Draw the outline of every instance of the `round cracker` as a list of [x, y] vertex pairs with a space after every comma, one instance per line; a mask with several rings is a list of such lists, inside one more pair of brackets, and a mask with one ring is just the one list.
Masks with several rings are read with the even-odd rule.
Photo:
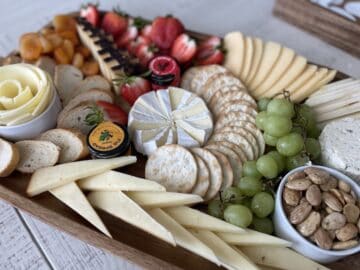
[[226, 132], [233, 132], [238, 134], [247, 139], [251, 145], [252, 148], [255, 156], [254, 160], [255, 158], [256, 160], [259, 156], [260, 152], [260, 148], [258, 145], [256, 138], [249, 130], [242, 127], [234, 127], [231, 129], [224, 127], [223, 129], [217, 130], [214, 134]]
[[145, 167], [145, 178], [157, 182], [165, 187], [167, 191], [187, 193], [191, 191], [196, 182], [198, 171], [197, 163], [192, 153], [182, 146], [173, 144], [170, 144], [159, 147], [149, 158]]
[[243, 121], [235, 121], [230, 123], [226, 126], [218, 130], [225, 131], [236, 131], [237, 129], [237, 127], [244, 128], [250, 131], [255, 138], [256, 138], [257, 144], [259, 148], [260, 152], [259, 153], [260, 155], [264, 154], [265, 149], [266, 145], [262, 132], [253, 124], [249, 122]]
[[201, 67], [193, 67], [191, 68], [186, 70], [184, 74], [182, 75], [181, 82], [181, 88], [185, 89], [190, 91], [191, 89], [191, 82]]
[[215, 123], [215, 128], [213, 129], [219, 129], [227, 125], [232, 122], [237, 121], [246, 121], [255, 124], [255, 118], [252, 116], [244, 113], [238, 112], [231, 112], [227, 114], [222, 114], [218, 117], [216, 122]]
[[257, 110], [252, 107], [249, 103], [230, 102], [225, 104], [227, 105], [223, 107], [222, 114], [227, 114], [231, 112], [239, 112], [247, 114], [253, 116], [255, 119], [257, 115]]
[[210, 185], [208, 190], [204, 197], [203, 196], [204, 201], [208, 201], [212, 199], [216, 196], [220, 189], [223, 181], [223, 175], [221, 166], [218, 160], [210, 151], [203, 148], [193, 148], [189, 150], [191, 150], [193, 154], [194, 154], [200, 157], [205, 163], [209, 169], [210, 175]]
[[254, 160], [256, 155], [251, 144], [248, 139], [244, 136], [240, 134], [233, 132], [220, 132], [220, 133], [213, 134], [209, 141], [227, 141], [236, 145], [240, 146], [244, 151], [247, 160]]
[[227, 156], [216, 150], [210, 149], [209, 149], [211, 153], [215, 155], [215, 156], [218, 160], [222, 168], [223, 176], [223, 181], [221, 186], [221, 190], [223, 190], [227, 188], [232, 186], [234, 178], [232, 167], [231, 168], [230, 162]]
[[189, 90], [200, 95], [201, 91], [200, 93], [202, 87], [208, 79], [208, 78], [217, 73], [220, 73], [228, 71], [223, 67], [219, 65], [208, 65], [206, 66], [202, 66], [193, 78], [191, 82], [190, 88]]
[[200, 157], [196, 155], [195, 158], [196, 161], [198, 166], [198, 172], [197, 179], [196, 183], [191, 192], [192, 194], [196, 194], [202, 197], [204, 197], [210, 185], [210, 173], [208, 168], [205, 163]]
[[229, 72], [222, 72], [224, 73], [219, 73], [215, 74], [208, 78], [206, 82], [199, 91], [202, 95], [202, 96], [205, 100], [205, 101], [209, 102], [212, 96], [219, 90], [227, 86], [237, 85], [240, 88], [244, 88], [245, 90], [244, 86], [240, 80], [234, 76]]
[[232, 86], [230, 87], [225, 87], [216, 92], [212, 97], [209, 103], [208, 103], [210, 108], [215, 108], [218, 106], [222, 106], [222, 104], [232, 101], [238, 101], [243, 100], [249, 102], [254, 109], [257, 109], [257, 104], [255, 100], [247, 93], [243, 91], [236, 90], [232, 90], [224, 92], [223, 90], [227, 88], [229, 88], [233, 89]]

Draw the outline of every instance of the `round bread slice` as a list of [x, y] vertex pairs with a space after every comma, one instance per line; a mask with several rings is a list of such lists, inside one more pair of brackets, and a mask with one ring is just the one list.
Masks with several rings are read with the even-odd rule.
[[200, 157], [205, 163], [209, 169], [210, 175], [210, 185], [208, 190], [204, 197], [203, 196], [204, 201], [208, 201], [214, 198], [218, 193], [219, 192], [222, 185], [223, 179], [223, 175], [221, 166], [218, 160], [210, 151], [203, 148], [192, 148], [189, 150], [191, 150], [193, 154]]
[[216, 123], [215, 121], [215, 126], [214, 130], [216, 129], [220, 129], [225, 126], [232, 122], [237, 121], [246, 121], [255, 124], [255, 120], [256, 118], [250, 115], [244, 113], [238, 112], [231, 112], [227, 114], [222, 114], [218, 116]]
[[220, 73], [227, 72], [227, 69], [222, 66], [218, 65], [205, 65], [207, 66], [202, 66], [193, 78], [191, 82], [190, 88], [189, 90], [199, 95], [201, 95], [201, 91], [202, 87], [208, 79], [208, 78], [217, 73]]
[[246, 160], [254, 160], [256, 156], [253, 149], [251, 144], [248, 139], [244, 136], [240, 134], [233, 132], [219, 132], [221, 133], [214, 134], [210, 139], [210, 141], [226, 141], [232, 143], [232, 144], [240, 146], [244, 152], [246, 156]]
[[23, 140], [25, 141], [20, 141], [15, 144], [19, 151], [20, 155], [20, 160], [17, 166], [17, 170], [23, 173], [34, 173], [38, 169], [55, 165], [59, 158], [61, 149], [53, 143], [48, 141], [32, 140]]
[[87, 135], [93, 127], [94, 126], [89, 126], [85, 121], [87, 115], [93, 112], [93, 104], [87, 103], [78, 106], [74, 108], [69, 111], [62, 117], [58, 123], [57, 127], [59, 128], [72, 129], [78, 130], [85, 135]]
[[246, 91], [244, 86], [240, 80], [234, 76], [229, 72], [226, 72], [222, 73], [218, 73], [211, 76], [202, 87], [200, 91], [202, 95], [206, 102], [209, 102], [212, 97], [216, 92], [224, 87], [229, 85], [231, 86], [235, 85], [239, 87], [244, 89], [244, 91]]
[[196, 67], [191, 67], [191, 68], [186, 70], [184, 74], [182, 75], [181, 82], [181, 88], [185, 89], [190, 91], [191, 89], [191, 83], [193, 79], [199, 71], [202, 68], [198, 66], [194, 66]]
[[233, 173], [233, 182], [237, 182], [242, 176], [242, 161], [235, 151], [225, 145], [228, 142], [213, 142], [213, 143], [206, 146], [205, 148], [210, 150], [214, 150], [223, 154], [227, 156], [231, 166]]
[[149, 158], [145, 167], [145, 178], [157, 182], [165, 187], [167, 191], [173, 192], [190, 193], [196, 183], [198, 172], [198, 167], [195, 159], [191, 152], [179, 145], [171, 144], [159, 147]]
[[252, 107], [249, 103], [245, 102], [240, 102], [242, 103], [236, 102], [230, 102], [225, 104], [221, 112], [223, 114], [227, 114], [231, 112], [238, 112], [247, 114], [255, 118], [256, 118], [257, 114], [257, 110]]
[[230, 162], [226, 155], [222, 154], [222, 153], [215, 150], [209, 149], [210, 152], [215, 155], [215, 156], [218, 160], [222, 168], [223, 176], [223, 181], [220, 189], [223, 190], [231, 186], [232, 186], [234, 178], [232, 167], [231, 168]]
[[58, 128], [59, 129], [54, 129], [46, 131], [45, 133], [41, 134], [39, 138], [40, 140], [49, 141], [60, 147], [61, 151], [60, 152], [59, 163], [63, 163], [76, 161], [84, 158], [89, 155], [89, 152], [86, 141], [86, 136], [79, 132], [75, 130], [71, 130]]
[[266, 145], [262, 132], [253, 124], [249, 122], [243, 121], [236, 121], [229, 123], [229, 125], [224, 127], [218, 130], [225, 131], [236, 131], [238, 127], [248, 129], [246, 130], [250, 131], [255, 138], [260, 151], [259, 153], [260, 155], [264, 154], [265, 149]]
[[192, 194], [196, 194], [202, 197], [204, 197], [210, 185], [210, 174], [209, 169], [204, 162], [199, 156], [196, 155], [194, 156], [198, 166], [198, 173], [196, 183], [191, 192]]
[[97, 101], [105, 101], [110, 103], [114, 103], [114, 97], [111, 92], [105, 90], [95, 89], [91, 89], [87, 91], [82, 93], [81, 93], [69, 101], [69, 102], [63, 109], [60, 113], [58, 117], [58, 123], [62, 121], [62, 119], [68, 112], [81, 104], [86, 103], [93, 103]]
[[224, 129], [219, 129], [213, 133], [216, 134], [226, 132], [233, 132], [238, 134], [247, 139], [249, 142], [254, 153], [256, 160], [259, 156], [260, 150], [260, 147], [259, 147], [255, 136], [248, 130], [244, 128], [240, 127], [235, 127], [229, 130], [227, 127], [222, 128]]
[[18, 149], [15, 145], [0, 138], [0, 177], [6, 177], [10, 175], [16, 168], [20, 159], [20, 157]]
[[210, 108], [215, 109], [215, 111], [218, 106], [220, 107], [225, 103], [233, 101], [237, 101], [242, 100], [246, 101], [255, 109], [257, 109], [257, 104], [255, 100], [247, 93], [243, 91], [233, 90], [227, 92], [223, 92], [221, 88], [220, 90], [215, 93], [208, 104]]

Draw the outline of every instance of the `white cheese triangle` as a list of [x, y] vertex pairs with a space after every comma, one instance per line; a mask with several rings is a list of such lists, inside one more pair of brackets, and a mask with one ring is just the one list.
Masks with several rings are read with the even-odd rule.
[[211, 134], [212, 130], [212, 128], [204, 129], [200, 127], [199, 127], [195, 124], [191, 124], [188, 122], [184, 120], [177, 120], [176, 122], [177, 126], [183, 129], [193, 138], [198, 141], [200, 145], [203, 145], [207, 140]]
[[133, 106], [132, 110], [137, 110], [142, 111], [146, 110], [158, 115], [163, 118], [167, 118], [162, 111], [162, 109], [158, 99], [155, 91], [151, 91], [141, 96], [141, 98], [138, 98]]
[[182, 127], [178, 126], [176, 130], [177, 132], [177, 144], [179, 144], [185, 147], [191, 148], [192, 147], [197, 147], [201, 146], [199, 141], [197, 140], [186, 132]]
[[169, 90], [157, 90], [156, 93], [163, 115], [165, 115], [169, 118], [167, 119], [171, 119], [171, 115], [172, 111], [171, 103], [169, 95]]
[[50, 190], [50, 193], [65, 204], [71, 208], [80, 215], [106, 235], [112, 237], [111, 235], [96, 212], [90, 204], [85, 196], [81, 190], [76, 183], [72, 182], [54, 189]]
[[155, 236], [169, 243], [174, 246], [176, 245], [174, 238], [170, 232], [155, 220], [138, 205], [124, 194], [120, 191], [113, 192], [111, 191], [93, 191], [88, 195], [88, 199], [93, 206], [106, 212], [116, 217], [121, 219], [126, 222]]

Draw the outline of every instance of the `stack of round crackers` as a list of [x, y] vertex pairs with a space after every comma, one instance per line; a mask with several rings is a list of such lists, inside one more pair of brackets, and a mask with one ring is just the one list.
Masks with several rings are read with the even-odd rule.
[[198, 194], [208, 201], [216, 197], [220, 190], [231, 186], [241, 178], [243, 162], [250, 160], [255, 160], [264, 153], [265, 145], [262, 133], [255, 125], [255, 120], [257, 113], [257, 105], [254, 99], [248, 94], [241, 81], [221, 66], [217, 65], [207, 65], [209, 66], [193, 67], [186, 71], [182, 79], [181, 87], [195, 93], [204, 99], [214, 118], [215, 127], [212, 135], [203, 148], [191, 148], [187, 149], [179, 145], [166, 145], [161, 147], [149, 157], [145, 171], [146, 178], [156, 181], [165, 186], [168, 191]]

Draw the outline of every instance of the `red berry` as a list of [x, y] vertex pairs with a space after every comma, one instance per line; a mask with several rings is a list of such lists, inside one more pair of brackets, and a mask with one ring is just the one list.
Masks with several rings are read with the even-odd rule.
[[142, 36], [149, 38], [152, 36], [150, 36], [151, 34], [152, 26], [153, 25], [149, 24], [147, 25], [146, 25], [142, 28], [141, 33]]
[[179, 63], [184, 63], [188, 62], [193, 58], [195, 54], [197, 49], [195, 40], [189, 37], [189, 35], [185, 34], [181, 34], [181, 35], [177, 37], [173, 44], [170, 55], [176, 59]]
[[117, 37], [126, 31], [128, 24], [128, 20], [123, 16], [118, 13], [114, 12], [107, 12], [104, 16], [102, 22], [101, 27], [106, 33], [110, 34], [115, 38]]
[[138, 58], [141, 65], [145, 67], [148, 65], [149, 61], [155, 57], [155, 52], [157, 52], [157, 48], [152, 45], [144, 44], [140, 44], [136, 49], [135, 54], [137, 58]]
[[124, 100], [125, 100], [131, 105], [133, 105], [135, 101], [136, 101], [138, 97], [151, 90], [151, 85], [149, 81], [141, 77], [136, 76], [132, 76], [128, 77], [124, 76], [115, 80], [115, 82], [120, 83], [120, 87], [118, 91], [118, 94], [122, 96]]
[[94, 26], [98, 26], [100, 20], [100, 16], [96, 5], [92, 4], [88, 4], [81, 7], [80, 12], [80, 17], [82, 17], [84, 18], [90, 23]]
[[128, 118], [127, 114], [123, 109], [116, 105], [105, 101], [97, 101], [96, 104], [104, 113], [104, 118], [107, 120], [124, 125], [128, 124], [127, 123]]
[[184, 27], [182, 23], [177, 19], [173, 17], [157, 17], [152, 23], [152, 28], [150, 34], [151, 39], [159, 49], [164, 50], [170, 49], [173, 43], [178, 36], [184, 32]]
[[134, 26], [129, 26], [125, 32], [117, 38], [115, 42], [118, 48], [126, 48], [131, 41], [135, 40], [138, 35], [138, 29]]
[[222, 64], [222, 63], [224, 59], [224, 54], [221, 47], [221, 41], [220, 37], [212, 36], [199, 44], [197, 52], [195, 57], [196, 59], [196, 65], [201, 65]]

